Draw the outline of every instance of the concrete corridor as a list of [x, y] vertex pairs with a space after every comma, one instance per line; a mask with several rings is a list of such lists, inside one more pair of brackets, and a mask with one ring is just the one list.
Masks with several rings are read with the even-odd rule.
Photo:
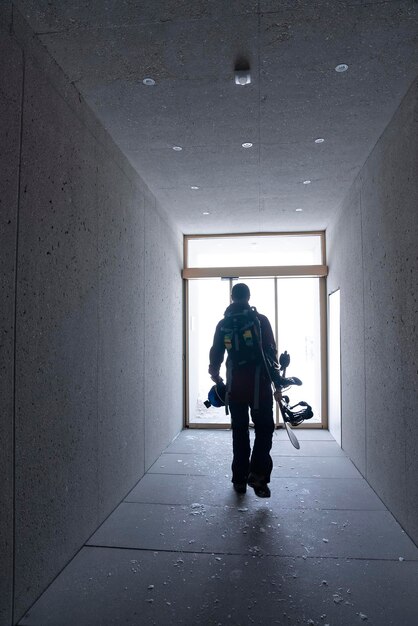
[[182, 431], [145, 475], [22, 619], [20, 626], [78, 626], [198, 624], [219, 626], [240, 625], [300, 624], [346, 626], [363, 623], [380, 625], [415, 626], [418, 622], [416, 591], [418, 587], [418, 550], [327, 431], [299, 430], [300, 452], [292, 448], [283, 431], [276, 432], [272, 452], [275, 466], [271, 483], [272, 497], [268, 500], [257, 499], [250, 488], [245, 496], [236, 496], [230, 483], [231, 432], [227, 431]]

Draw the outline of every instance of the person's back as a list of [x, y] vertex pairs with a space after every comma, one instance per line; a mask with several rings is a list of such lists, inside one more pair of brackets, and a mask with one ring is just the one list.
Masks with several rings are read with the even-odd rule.
[[[272, 375], [267, 363], [276, 358], [276, 347], [272, 330], [268, 318], [249, 305], [250, 293], [247, 285], [240, 283], [233, 286], [231, 296], [232, 302], [225, 311], [224, 317], [217, 325], [210, 354], [209, 374], [215, 382], [220, 382], [219, 370], [227, 350], [227, 387], [226, 402], [231, 414], [231, 422], [233, 438], [232, 482], [237, 493], [245, 493], [247, 483], [254, 488], [256, 494], [261, 497], [270, 497], [270, 491], [267, 485], [270, 481], [272, 466], [270, 452], [274, 428], [272, 391], [271, 387]], [[255, 429], [255, 442], [251, 453], [249, 433], [249, 408]]]
[[[227, 371], [228, 399], [239, 401], [253, 400], [257, 375], [258, 373], [261, 379], [270, 389], [270, 382], [268, 374], [264, 366], [261, 350], [271, 353], [274, 343], [274, 339], [269, 321], [266, 316], [259, 313], [245, 301], [237, 301], [231, 303], [227, 308], [223, 318], [218, 324], [215, 334], [215, 340], [210, 353], [210, 362], [212, 367], [219, 372], [218, 365], [222, 362], [225, 350], [227, 354], [226, 367]], [[262, 384], [260, 388], [264, 389], [266, 385]]]

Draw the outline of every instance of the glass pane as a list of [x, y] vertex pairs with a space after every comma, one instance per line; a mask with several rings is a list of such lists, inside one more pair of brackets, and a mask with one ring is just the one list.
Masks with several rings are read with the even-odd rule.
[[256, 236], [216, 237], [192, 239], [188, 240], [188, 267], [257, 267], [266, 266], [313, 265], [322, 263], [321, 242], [321, 235], [258, 235]]
[[[188, 356], [189, 372], [189, 423], [199, 424], [206, 423], [215, 423], [230, 424], [230, 417], [225, 415], [224, 408], [205, 407], [203, 403], [207, 398], [208, 391], [213, 384], [208, 374], [209, 356], [209, 351], [212, 344], [216, 325], [223, 316], [224, 312], [230, 301], [230, 281], [217, 278], [201, 280], [189, 281], [189, 352]], [[224, 363], [221, 368], [220, 375], [226, 380]]]
[[[314, 412], [314, 418], [307, 423], [321, 423], [321, 373], [319, 279], [313, 278], [277, 278], [278, 290], [277, 306], [278, 324], [278, 354], [286, 349], [292, 358], [286, 375], [299, 377], [303, 382], [303, 386], [291, 388], [288, 393], [292, 405], [303, 399], [311, 404]], [[197, 425], [209, 423], [230, 425], [230, 420], [222, 408], [206, 408], [203, 403], [212, 384], [208, 374], [209, 352], [217, 322], [222, 319], [224, 311], [230, 301], [230, 281], [218, 279], [201, 279], [189, 282], [189, 351], [188, 355], [189, 371], [189, 423]], [[245, 282], [251, 290], [250, 304], [256, 307], [258, 311], [268, 317], [275, 335], [275, 295], [274, 288], [275, 278], [247, 278], [243, 277], [232, 282]], [[221, 376], [226, 379], [224, 364], [221, 369]]]
[[285, 393], [289, 396], [291, 405], [303, 399], [312, 406], [314, 417], [305, 423], [321, 422], [321, 366], [320, 343], [320, 319], [319, 278], [285, 278], [278, 280], [278, 348], [279, 354], [287, 350], [291, 359], [286, 375], [299, 377], [303, 383], [302, 387], [292, 387]]

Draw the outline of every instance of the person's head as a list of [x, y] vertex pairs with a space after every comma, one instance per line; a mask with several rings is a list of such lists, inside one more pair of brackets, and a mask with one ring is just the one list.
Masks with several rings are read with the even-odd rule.
[[231, 293], [232, 302], [243, 303], [248, 303], [250, 296], [250, 291], [247, 285], [243, 283], [238, 283], [233, 286]]

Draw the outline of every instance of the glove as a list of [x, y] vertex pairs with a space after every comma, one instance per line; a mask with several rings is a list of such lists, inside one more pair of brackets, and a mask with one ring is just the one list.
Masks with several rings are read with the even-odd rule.
[[211, 380], [217, 384], [223, 382], [223, 378], [218, 374], [217, 375], [213, 375], [211, 376]]

